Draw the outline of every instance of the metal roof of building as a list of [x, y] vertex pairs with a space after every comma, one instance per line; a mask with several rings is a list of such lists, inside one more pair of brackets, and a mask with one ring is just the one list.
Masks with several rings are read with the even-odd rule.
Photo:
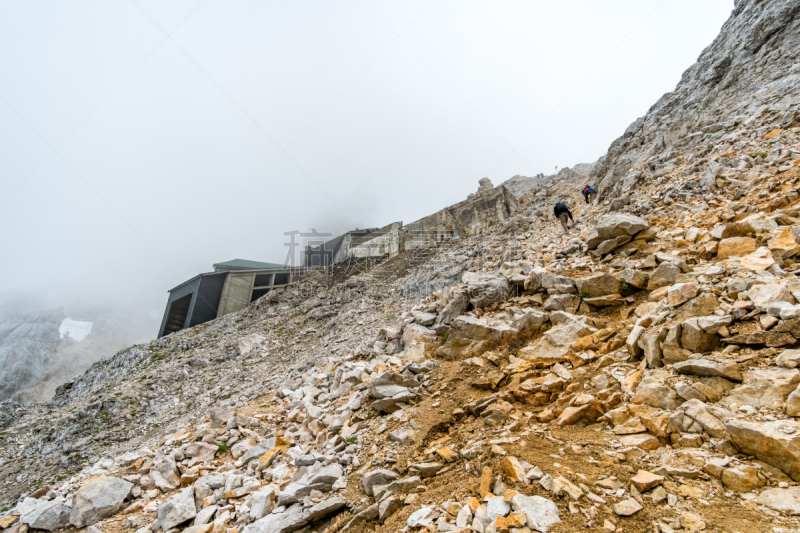
[[281, 270], [289, 268], [285, 265], [273, 263], [269, 263], [246, 260], [237, 258], [237, 259], [215, 264], [212, 267], [217, 271], [248, 270], [268, 270], [277, 269]]

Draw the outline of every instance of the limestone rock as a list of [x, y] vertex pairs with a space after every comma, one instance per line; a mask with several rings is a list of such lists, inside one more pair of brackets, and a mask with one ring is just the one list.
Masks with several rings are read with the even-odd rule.
[[316, 490], [325, 492], [329, 492], [332, 488], [332, 485], [342, 477], [343, 473], [342, 467], [337, 463], [333, 463], [323, 467], [318, 464], [308, 467], [303, 467], [305, 471], [299, 470], [298, 473], [302, 472], [299, 478], [295, 479], [290, 483], [278, 494], [277, 505], [281, 506], [294, 503], [302, 500]]
[[575, 282], [578, 293], [584, 297], [590, 297], [590, 298], [608, 295], [617, 294], [620, 292], [620, 281], [613, 275], [607, 273], [603, 273], [583, 278], [576, 279]]
[[791, 516], [795, 516], [800, 515], [800, 486], [786, 488], [774, 488], [764, 491], [757, 497], [755, 501], [760, 504]]
[[361, 479], [360, 482], [361, 487], [365, 494], [369, 496], [374, 496], [373, 487], [380, 485], [385, 485], [392, 481], [399, 479], [399, 475], [393, 471], [384, 469], [379, 469], [370, 471], [364, 474]]
[[697, 283], [678, 283], [671, 286], [667, 293], [668, 305], [672, 307], [676, 307], [685, 303], [691, 299], [696, 297], [699, 291], [699, 287]]
[[663, 483], [664, 477], [652, 473], [644, 470], [639, 470], [639, 472], [630, 480], [631, 484], [637, 488], [641, 492], [645, 492]]
[[680, 374], [691, 375], [706, 377], [718, 377], [737, 382], [742, 382], [742, 375], [738, 365], [734, 363], [725, 363], [703, 358], [684, 361], [673, 364], [673, 369]]
[[758, 331], [748, 334], [738, 335], [724, 339], [724, 343], [746, 345], [764, 345], [770, 347], [777, 347], [793, 345], [797, 342], [795, 337], [791, 333], [778, 331], [777, 327], [770, 331]]
[[792, 298], [791, 294], [784, 284], [771, 283], [770, 284], [756, 285], [749, 289], [747, 293], [750, 299], [757, 308], [764, 309], [771, 303], [776, 302], [789, 302]]
[[343, 498], [337, 496], [329, 498], [312, 506], [311, 508], [304, 511], [303, 516], [304, 519], [311, 523], [322, 520], [344, 508], [347, 503]]
[[43, 501], [39, 504], [31, 511], [23, 515], [20, 519], [20, 523], [27, 524], [30, 528], [51, 531], [65, 527], [69, 523], [70, 511], [61, 501], [55, 500]]
[[276, 485], [269, 485], [263, 489], [253, 493], [250, 497], [250, 516], [252, 520], [257, 520], [267, 515], [275, 508], [275, 504], [279, 490]]
[[756, 458], [780, 469], [796, 481], [800, 481], [800, 425], [786, 421], [778, 422], [766, 422], [760, 423], [734, 419], [729, 419], [724, 426], [730, 434], [733, 444], [743, 453], [755, 456]]
[[780, 354], [776, 360], [776, 364], [783, 367], [788, 368], [797, 368], [800, 363], [800, 350], [796, 349], [787, 349]]
[[720, 337], [715, 333], [710, 333], [702, 328], [700, 324], [700, 318], [690, 318], [682, 323], [681, 328], [681, 336], [680, 343], [682, 348], [689, 350], [695, 353], [702, 353], [709, 352], [720, 345]]
[[209, 414], [211, 422], [211, 427], [219, 427], [224, 426], [229, 418], [233, 415], [233, 411], [227, 408], [220, 407], [216, 407], [209, 410]]
[[133, 484], [118, 478], [107, 476], [102, 476], [86, 482], [74, 495], [69, 522], [79, 529], [95, 523], [114, 514], [122, 508], [133, 488]]
[[776, 367], [752, 368], [745, 372], [742, 384], [730, 391], [724, 400], [725, 404], [735, 403], [752, 405], [754, 407], [779, 407], [783, 405], [787, 398], [800, 384], [800, 370]]
[[175, 460], [172, 456], [168, 455], [156, 459], [150, 471], [150, 475], [155, 483], [155, 486], [163, 491], [170, 491], [180, 487], [180, 474], [177, 468]]
[[510, 456], [503, 459], [498, 466], [498, 470], [504, 474], [508, 480], [514, 483], [520, 483], [524, 481], [526, 472], [522, 466], [516, 458], [512, 456]]
[[673, 285], [677, 280], [678, 276], [680, 273], [680, 268], [673, 263], [670, 262], [666, 262], [661, 264], [651, 273], [647, 288], [647, 290], [652, 291], [659, 288]]
[[758, 271], [766, 270], [776, 263], [770, 251], [767, 247], [762, 247], [757, 250], [743, 257], [740, 263], [740, 268], [750, 270], [755, 272]]
[[462, 277], [462, 283], [466, 284], [466, 289], [468, 297], [473, 306], [477, 308], [486, 307], [494, 303], [503, 301], [507, 299], [511, 291], [511, 287], [507, 279], [503, 276], [498, 274], [466, 272]]
[[308, 522], [303, 510], [303, 505], [296, 504], [291, 506], [282, 513], [274, 514], [270, 514], [248, 525], [244, 528], [242, 533], [288, 533], [300, 528]]
[[726, 489], [741, 493], [745, 493], [763, 487], [766, 482], [758, 477], [758, 472], [754, 467], [747, 465], [741, 465], [737, 467], [725, 469], [722, 473], [721, 480]]
[[194, 487], [188, 487], [166, 502], [158, 507], [158, 523], [161, 529], [165, 531], [173, 528], [195, 517], [197, 514], [194, 497]]
[[419, 343], [432, 343], [436, 342], [436, 333], [432, 330], [419, 324], [412, 323], [407, 325], [403, 330], [402, 341], [404, 346], [410, 346], [414, 340]]
[[680, 408], [686, 415], [701, 426], [705, 432], [715, 438], [722, 438], [726, 436], [726, 429], [724, 423], [715, 414], [725, 417], [728, 412], [717, 408], [716, 412], [712, 414], [712, 407], [697, 399], [691, 399], [682, 404]]
[[391, 516], [397, 511], [403, 507], [403, 501], [399, 498], [395, 496], [389, 496], [380, 502], [378, 508], [379, 513], [378, 517], [381, 522], [383, 522]]
[[619, 502], [613, 505], [613, 509], [614, 513], [620, 516], [630, 516], [641, 510], [643, 507], [634, 499], [630, 498]]
[[771, 241], [768, 246], [773, 255], [785, 259], [795, 256], [800, 250], [800, 246], [796, 241], [790, 227], [785, 227], [777, 238]]
[[411, 528], [426, 527], [432, 522], [428, 517], [431, 513], [433, 509], [432, 507], [424, 507], [412, 513], [407, 520], [407, 526]]
[[643, 219], [632, 215], [622, 214], [616, 214], [607, 216], [598, 223], [588, 237], [586, 242], [590, 249], [595, 249], [604, 241], [622, 236], [632, 236], [645, 229], [649, 228], [649, 224]]
[[717, 257], [720, 259], [726, 259], [730, 257], [742, 257], [756, 250], [756, 243], [755, 239], [748, 237], [730, 237], [720, 241], [717, 253]]
[[444, 468], [444, 464], [437, 462], [422, 462], [420, 463], [415, 463], [409, 466], [409, 473], [417, 475], [424, 479], [435, 476], [438, 472]]
[[639, 270], [631, 269], [625, 269], [620, 274], [620, 281], [627, 284], [632, 287], [639, 289], [645, 289], [649, 282], [650, 275]]
[[527, 526], [533, 530], [543, 533], [547, 533], [550, 527], [555, 524], [560, 522], [560, 514], [558, 508], [554, 502], [548, 499], [538, 496], [527, 496], [520, 494], [516, 494], [511, 499], [511, 506], [515, 512], [524, 512], [527, 519]]

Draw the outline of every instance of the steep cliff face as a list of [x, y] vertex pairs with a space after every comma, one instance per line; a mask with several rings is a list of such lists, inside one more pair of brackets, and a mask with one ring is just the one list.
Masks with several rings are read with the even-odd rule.
[[713, 43], [703, 51], [697, 62], [686, 71], [675, 90], [666, 94], [642, 117], [636, 120], [611, 146], [593, 171], [598, 190], [605, 196], [618, 196], [639, 181], [662, 175], [674, 165], [674, 160], [700, 144], [723, 142], [726, 136], [737, 129], [748, 128], [756, 136], [771, 128], [782, 128], [797, 125], [800, 87], [800, 3], [795, 0], [738, 0], [730, 17]]
[[10, 399], [24, 402], [41, 397], [38, 390], [54, 365], [59, 342], [58, 328], [63, 318], [58, 310], [32, 313], [22, 313], [9, 316], [0, 321], [0, 400]]

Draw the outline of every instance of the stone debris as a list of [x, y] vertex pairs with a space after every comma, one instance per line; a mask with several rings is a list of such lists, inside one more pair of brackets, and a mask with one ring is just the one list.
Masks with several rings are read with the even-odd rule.
[[[593, 205], [580, 204], [579, 192], [590, 175], [571, 170], [546, 178], [513, 178], [520, 209], [493, 226], [477, 224], [473, 235], [455, 235], [435, 248], [409, 249], [376, 265], [358, 261], [310, 276], [297, 285], [270, 292], [241, 311], [118, 353], [60, 388], [49, 404], [0, 408], [3, 499], [0, 528], [14, 533], [70, 527], [143, 533], [257, 533], [365, 530], [450, 532], [645, 531], [702, 531], [745, 530], [800, 531], [800, 300], [800, 127], [795, 62], [799, 19], [791, 1], [740, 2], [716, 44], [706, 50], [678, 87], [632, 126], [591, 170], [591, 182], [601, 195]], [[567, 236], [551, 217], [555, 200], [568, 201], [577, 220]], [[726, 88], [749, 83], [746, 99]]]

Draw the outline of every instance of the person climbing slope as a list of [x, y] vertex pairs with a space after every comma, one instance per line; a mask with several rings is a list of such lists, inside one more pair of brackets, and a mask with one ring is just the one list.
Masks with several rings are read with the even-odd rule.
[[554, 208], [554, 213], [561, 223], [565, 233], [569, 234], [569, 226], [567, 221], [568, 219], [574, 223], [573, 217], [571, 213], [565, 204], [561, 203], [557, 203]]
[[591, 186], [587, 185], [583, 189], [582, 193], [584, 196], [585, 200], [587, 204], [591, 203], [592, 199], [596, 194], [596, 192]]

